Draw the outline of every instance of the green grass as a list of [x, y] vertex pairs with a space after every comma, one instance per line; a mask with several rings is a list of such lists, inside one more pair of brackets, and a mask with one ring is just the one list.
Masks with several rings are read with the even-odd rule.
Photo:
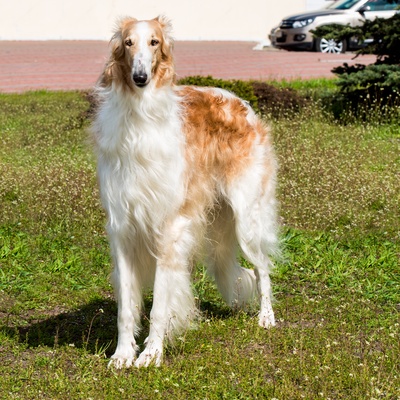
[[[121, 371], [107, 370], [107, 360], [116, 346], [116, 306], [109, 281], [110, 265], [108, 246], [104, 231], [104, 216], [98, 199], [94, 159], [86, 131], [88, 103], [81, 93], [40, 93], [0, 96], [0, 398], [13, 399], [189, 399], [302, 399], [400, 399], [399, 340], [400, 283], [399, 278], [400, 240], [400, 160], [398, 126], [372, 122], [341, 125], [313, 105], [297, 114], [271, 120], [280, 167], [279, 192], [281, 207], [284, 259], [279, 263], [273, 276], [277, 327], [266, 331], [258, 327], [254, 311], [233, 313], [226, 307], [201, 266], [195, 272], [194, 287], [203, 317], [196, 330], [189, 331], [168, 347], [164, 365], [160, 368]], [[146, 297], [142, 342], [146, 334], [151, 294]], [[303, 86], [316, 87], [314, 82]]]
[[280, 88], [288, 88], [293, 89], [304, 96], [313, 97], [321, 97], [321, 95], [325, 95], [335, 93], [338, 91], [337, 82], [337, 78], [319, 78], [315, 79], [307, 80], [299, 79], [289, 80], [271, 81], [270, 83]]

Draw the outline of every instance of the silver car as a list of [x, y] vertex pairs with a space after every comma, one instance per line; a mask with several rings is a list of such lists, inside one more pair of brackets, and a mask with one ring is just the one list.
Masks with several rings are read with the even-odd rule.
[[340, 0], [332, 3], [326, 8], [312, 12], [294, 15], [287, 17], [281, 21], [280, 25], [272, 29], [269, 38], [273, 47], [289, 50], [313, 50], [326, 53], [341, 53], [347, 50], [353, 50], [361, 46], [355, 37], [351, 40], [338, 42], [332, 39], [328, 40], [323, 38], [314, 38], [310, 30], [313, 30], [320, 26], [334, 24], [355, 26], [360, 25], [367, 19], [372, 20], [376, 18], [391, 18], [397, 11], [398, 4], [389, 2], [388, 0]]

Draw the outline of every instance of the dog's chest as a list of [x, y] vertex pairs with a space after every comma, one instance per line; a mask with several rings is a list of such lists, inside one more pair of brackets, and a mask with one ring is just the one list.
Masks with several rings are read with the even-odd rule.
[[116, 230], [129, 225], [134, 226], [136, 230], [157, 230], [169, 214], [173, 213], [180, 205], [183, 189], [182, 181], [183, 167], [182, 144], [178, 125], [165, 120], [163, 124], [148, 123], [127, 120], [119, 125], [114, 131], [116, 135], [100, 155], [99, 160], [99, 177], [102, 200], [109, 217], [109, 222]]

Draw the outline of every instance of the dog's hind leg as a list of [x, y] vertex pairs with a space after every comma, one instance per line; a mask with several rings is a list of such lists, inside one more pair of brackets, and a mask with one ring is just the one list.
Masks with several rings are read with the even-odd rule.
[[194, 243], [190, 219], [180, 216], [167, 224], [159, 244], [160, 251], [158, 256], [153, 293], [153, 304], [150, 316], [150, 328], [149, 335], [146, 341], [146, 347], [135, 362], [136, 367], [146, 367], [152, 364], [159, 366], [162, 361], [164, 342], [166, 338], [172, 340], [174, 335], [186, 328], [197, 314], [193, 295], [190, 284], [191, 272], [191, 266], [189, 260], [192, 254]]
[[269, 275], [273, 267], [271, 256], [278, 253], [278, 245], [276, 215], [275, 184], [274, 176], [267, 177], [255, 168], [249, 168], [248, 172], [231, 184], [228, 189], [228, 198], [233, 210], [235, 222], [235, 228], [238, 241], [246, 259], [254, 265], [254, 270], [257, 282], [258, 293], [260, 297], [260, 304], [259, 325], [263, 327], [275, 326], [275, 320], [272, 305], [272, 296], [271, 283]]
[[256, 284], [256, 278], [253, 270], [241, 267], [238, 261], [239, 252], [235, 229], [235, 223], [232, 210], [230, 206], [222, 201], [220, 208], [213, 213], [208, 228], [207, 242], [206, 243], [207, 248], [206, 261], [209, 273], [215, 280], [219, 290], [226, 303], [233, 308], [241, 308], [253, 298], [255, 294]]

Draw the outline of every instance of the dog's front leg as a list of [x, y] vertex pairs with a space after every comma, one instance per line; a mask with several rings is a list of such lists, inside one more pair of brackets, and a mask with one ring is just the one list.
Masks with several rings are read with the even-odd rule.
[[157, 265], [156, 274], [153, 292], [153, 304], [150, 316], [150, 330], [149, 335], [145, 341], [146, 347], [135, 362], [135, 367], [146, 367], [152, 364], [159, 366], [162, 361], [164, 342], [164, 340], [167, 335], [169, 327], [169, 321], [172, 316], [170, 303], [173, 296], [173, 285], [174, 285], [170, 270], [167, 266]]
[[139, 279], [132, 262], [132, 258], [123, 243], [114, 237], [111, 242], [114, 260], [113, 283], [118, 305], [118, 342], [116, 350], [109, 363], [109, 366], [114, 366], [117, 368], [130, 367], [134, 363], [138, 349], [134, 336], [139, 330], [140, 324], [141, 291]]
[[179, 217], [168, 225], [161, 241], [161, 249], [157, 264], [153, 292], [153, 304], [150, 316], [150, 331], [146, 343], [146, 347], [135, 362], [136, 367], [146, 367], [152, 364], [159, 366], [162, 362], [164, 343], [165, 338], [172, 339], [174, 335], [187, 327], [196, 315], [194, 298], [190, 284], [190, 277], [189, 258], [192, 252], [193, 240], [190, 221], [183, 217]]
[[186, 328], [195, 315], [194, 299], [190, 285], [190, 274], [187, 268], [181, 265], [175, 270], [170, 267], [160, 264], [157, 267], [153, 295], [153, 304], [150, 316], [150, 329], [148, 338], [146, 340], [146, 347], [135, 362], [135, 366], [140, 367], [146, 367], [152, 364], [159, 366], [162, 362], [164, 343], [165, 338], [172, 339], [173, 335]]

